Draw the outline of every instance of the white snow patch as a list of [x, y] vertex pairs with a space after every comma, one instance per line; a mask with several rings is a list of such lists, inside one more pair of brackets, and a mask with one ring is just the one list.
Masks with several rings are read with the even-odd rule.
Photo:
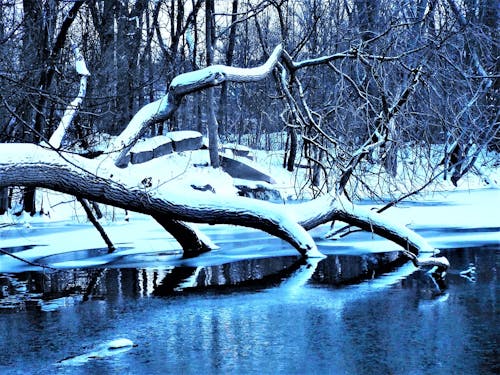
[[170, 138], [172, 141], [177, 142], [181, 141], [185, 139], [189, 139], [202, 137], [201, 133], [200, 133], [196, 131], [185, 130], [183, 131], [178, 131], [168, 132], [163, 136]]

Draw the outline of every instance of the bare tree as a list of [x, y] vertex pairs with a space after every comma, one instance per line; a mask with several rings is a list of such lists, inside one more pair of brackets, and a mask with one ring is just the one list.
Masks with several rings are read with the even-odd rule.
[[[12, 67], [6, 69], [2, 60], [1, 83], [2, 115], [0, 127], [3, 142], [0, 152], [0, 186], [4, 212], [11, 185], [27, 186], [25, 202], [34, 201], [29, 189], [43, 186], [95, 201], [147, 213], [176, 236], [188, 253], [209, 249], [187, 222], [230, 223], [256, 227], [285, 239], [305, 255], [315, 254], [315, 244], [305, 231], [320, 223], [339, 219], [367, 229], [370, 222], [375, 231], [414, 250], [430, 248], [420, 239], [404, 240], [407, 232], [400, 228], [394, 234], [380, 216], [363, 214], [352, 202], [357, 195], [374, 194], [406, 196], [442, 174], [456, 184], [465, 173], [474, 170], [479, 153], [498, 142], [498, 50], [496, 6], [493, 1], [416, 0], [409, 5], [386, 0], [368, 1], [237, 1], [215, 14], [215, 1], [205, 1], [205, 12], [199, 12], [203, 1], [111, 1], [53, 2], [37, 3], [25, 0], [21, 19], [14, 8], [2, 8], [0, 38], [2, 51], [12, 52]], [[297, 182], [298, 195], [314, 196], [313, 205], [322, 202], [327, 210], [313, 217], [293, 216], [290, 208], [236, 199], [230, 208], [216, 194], [204, 209], [184, 198], [171, 199], [129, 186], [122, 178], [132, 147], [140, 138], [163, 131], [164, 123], [172, 128], [196, 128], [204, 131], [203, 120], [208, 126], [211, 165], [219, 166], [216, 100], [220, 91], [218, 120], [223, 123], [225, 139], [237, 140], [258, 147], [272, 147], [259, 141], [265, 136], [287, 139], [283, 165], [290, 171], [306, 168], [307, 180]], [[88, 99], [73, 122], [73, 129], [86, 128], [85, 132], [74, 131], [57, 151], [23, 143], [50, 138], [70, 99], [60, 93], [79, 84], [67, 74], [71, 64], [64, 47], [68, 34], [80, 41], [97, 78], [90, 83]], [[115, 134], [104, 154], [91, 161], [63, 150], [84, 133], [91, 135], [98, 132]], [[13, 161], [10, 155], [14, 147], [21, 147], [35, 158]], [[97, 173], [100, 162], [105, 164], [109, 175]], [[189, 191], [189, 200], [203, 199], [196, 192]], [[412, 181], [412, 186], [401, 187], [401, 181]], [[137, 61], [146, 62], [147, 67], [137, 68]], [[226, 65], [213, 64], [220, 58]], [[47, 22], [39, 23], [40, 13]], [[20, 48], [13, 41], [23, 41]], [[225, 22], [217, 24], [222, 15]]]
[[[164, 218], [167, 222], [164, 228], [171, 228], [168, 224], [186, 226], [181, 221], [236, 224], [257, 228], [286, 240], [305, 256], [321, 256], [307, 231], [325, 222], [338, 219], [371, 230], [407, 248], [415, 255], [420, 251], [435, 251], [420, 236], [404, 227], [383, 219], [377, 214], [360, 208], [347, 201], [341, 192], [284, 210], [283, 206], [265, 202], [257, 202], [246, 198], [238, 197], [228, 201], [227, 197], [220, 197], [216, 194], [208, 200], [205, 194], [196, 191], [181, 196], [174, 194], [172, 199], [168, 188], [154, 187], [155, 193], [125, 184], [119, 168], [107, 161], [107, 155], [101, 160], [87, 160], [75, 155], [66, 155], [27, 144], [22, 145], [6, 144], [0, 152], [0, 187], [18, 184], [30, 186], [36, 185], [109, 204], [149, 214], [155, 218]], [[132, 144], [146, 127], [171, 116], [177, 110], [180, 100], [191, 93], [219, 85], [223, 82], [252, 82], [269, 76], [282, 58], [286, 67], [297, 69], [310, 63], [296, 63], [278, 46], [264, 65], [249, 69], [241, 69], [224, 66], [211, 66], [196, 72], [185, 73], [173, 80], [165, 97], [142, 108], [131, 121], [127, 128], [118, 138], [119, 144]], [[190, 229], [176, 236], [187, 236], [179, 242], [187, 244], [200, 241], [195, 232]], [[117, 152], [114, 163], [122, 167], [123, 153], [113, 143], [109, 152]], [[27, 157], [13, 162], [14, 147], [24, 147]], [[435, 259], [431, 262], [447, 268], [447, 260]], [[105, 176], [99, 175], [101, 170], [105, 170]], [[185, 247], [186, 254], [193, 250]], [[419, 265], [415, 256], [411, 258]]]

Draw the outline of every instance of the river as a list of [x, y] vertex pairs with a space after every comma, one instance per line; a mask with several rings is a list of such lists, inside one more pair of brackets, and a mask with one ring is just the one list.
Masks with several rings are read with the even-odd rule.
[[[378, 239], [374, 244], [377, 251], [365, 247], [371, 235], [359, 234], [335, 247], [328, 241], [318, 240], [320, 250], [328, 255], [326, 259], [303, 261], [283, 242], [255, 232], [224, 233], [224, 229], [214, 229], [211, 236], [223, 244], [220, 251], [197, 259], [183, 260], [171, 253], [127, 252], [125, 244], [120, 256], [108, 259], [100, 248], [40, 257], [39, 262], [66, 264], [67, 268], [57, 272], [29, 270], [0, 273], [0, 374], [167, 374], [220, 374], [495, 374], [500, 372], [498, 346], [498, 276], [500, 245], [490, 234], [498, 234], [498, 227], [462, 230], [434, 227], [421, 229], [423, 235], [448, 244], [441, 253], [449, 259], [451, 267], [443, 279], [436, 278], [427, 270], [417, 270], [411, 263], [401, 261], [396, 247]], [[68, 266], [89, 257], [94, 260], [93, 266], [74, 268]], [[473, 240], [456, 241], [457, 235], [469, 232]], [[98, 259], [108, 260], [99, 267]], [[260, 254], [247, 260], [247, 254]]]

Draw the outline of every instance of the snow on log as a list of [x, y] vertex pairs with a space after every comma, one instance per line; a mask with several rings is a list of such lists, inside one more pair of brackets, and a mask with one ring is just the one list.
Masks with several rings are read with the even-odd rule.
[[344, 198], [338, 199], [338, 206], [335, 215], [335, 219], [340, 220], [349, 224], [354, 225], [366, 231], [370, 231], [394, 242], [412, 253], [417, 254], [424, 252], [427, 253], [435, 253], [439, 251], [430, 245], [425, 239], [412, 230], [403, 225], [388, 218], [374, 211], [363, 208], [359, 206], [355, 205]]
[[330, 221], [338, 220], [360, 228], [366, 231], [375, 233], [399, 245], [405, 250], [409, 251], [414, 254], [425, 253], [436, 253], [439, 251], [431, 246], [425, 239], [415, 232], [403, 225], [387, 218], [375, 211], [368, 210], [352, 203], [343, 196], [333, 196], [329, 194], [306, 203], [293, 206], [298, 223], [308, 230]]
[[170, 219], [190, 222], [214, 224], [230, 224], [256, 228], [287, 241], [304, 256], [315, 257], [323, 256], [318, 250], [314, 241], [307, 231], [290, 217], [281, 205], [240, 197], [230, 198], [214, 194], [208, 201], [206, 194], [194, 190], [187, 193], [174, 184], [165, 184], [147, 188], [143, 186], [127, 183], [127, 174], [120, 169], [109, 164], [103, 163], [101, 159], [86, 159], [77, 155], [63, 154], [32, 144], [19, 144], [11, 143], [2, 145], [0, 149], [0, 187], [17, 185], [42, 187], [92, 200], [98, 202], [154, 216], [162, 216]]
[[320, 256], [313, 239], [306, 231], [321, 224], [334, 220], [340, 220], [377, 234], [396, 243], [414, 254], [425, 252], [437, 252], [421, 236], [401, 224], [394, 222], [375, 212], [356, 206], [343, 197], [325, 196], [306, 203], [286, 206], [242, 197], [231, 198], [214, 194], [208, 200], [206, 194], [193, 190], [188, 194], [175, 184], [166, 184], [147, 188], [138, 184], [127, 183], [128, 174], [111, 164], [103, 164], [101, 159], [87, 159], [77, 155], [63, 154], [31, 144], [11, 144], [3, 144], [0, 153], [0, 188], [15, 185], [43, 187], [110, 205], [150, 215], [158, 219], [214, 224], [232, 224], [260, 229], [289, 242], [303, 255], [312, 256]]

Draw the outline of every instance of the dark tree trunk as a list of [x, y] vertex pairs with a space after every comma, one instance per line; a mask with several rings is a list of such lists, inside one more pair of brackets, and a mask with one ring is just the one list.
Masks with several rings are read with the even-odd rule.
[[[230, 67], [233, 63], [234, 52], [236, 39], [236, 26], [238, 7], [238, 0], [233, 0], [232, 5], [232, 11], [231, 22], [228, 45], [227, 48], [226, 53], [225, 64]], [[223, 137], [227, 131], [228, 123], [227, 108], [228, 102], [228, 87], [225, 81], [221, 86], [221, 90], [219, 103], [218, 114], [219, 132], [221, 135]]]
[[[89, 104], [103, 108], [96, 126], [98, 130], [114, 134], [119, 132], [118, 120], [113, 113], [116, 107], [116, 103], [114, 99], [116, 94], [116, 71], [115, 44], [114, 40], [115, 36], [114, 26], [115, 20], [115, 9], [117, 0], [107, 0], [102, 2], [102, 6], [97, 4], [97, 0], [89, 3], [93, 23], [98, 33], [99, 41], [99, 58], [96, 64], [93, 68], [95, 72], [94, 77], [90, 82], [92, 94], [97, 98], [95, 104], [91, 99]], [[105, 102], [100, 98], [106, 98]]]
[[9, 188], [7, 187], [5, 188], [0, 188], [0, 215], [2, 215], [6, 213], [9, 208]]
[[298, 145], [297, 136], [296, 132], [294, 128], [289, 128], [289, 135], [290, 141], [289, 148], [290, 146], [289, 153], [287, 163], [287, 170], [291, 172], [295, 169], [294, 168], [296, 157]]
[[[220, 164], [218, 149], [218, 127], [215, 112], [214, 87], [207, 88], [207, 109], [208, 133], [209, 145], [210, 163], [213, 168], [218, 168]], [[214, 0], [206, 0], [206, 54], [207, 66], [213, 65], [215, 36], [214, 19]]]
[[147, 5], [146, 0], [137, 0], [130, 12], [128, 8], [128, 1], [123, 4], [117, 1], [117, 22], [116, 47], [117, 69], [117, 90], [116, 97], [117, 101], [118, 127], [119, 131], [123, 130], [130, 120], [137, 109], [137, 100], [138, 95], [136, 87], [140, 86], [139, 71], [137, 64], [139, 57], [139, 51], [141, 43], [142, 33], [142, 20], [144, 11]]
[[24, 189], [23, 196], [23, 210], [28, 213], [32, 216], [34, 216], [36, 212], [36, 188], [34, 187], [27, 187]]

